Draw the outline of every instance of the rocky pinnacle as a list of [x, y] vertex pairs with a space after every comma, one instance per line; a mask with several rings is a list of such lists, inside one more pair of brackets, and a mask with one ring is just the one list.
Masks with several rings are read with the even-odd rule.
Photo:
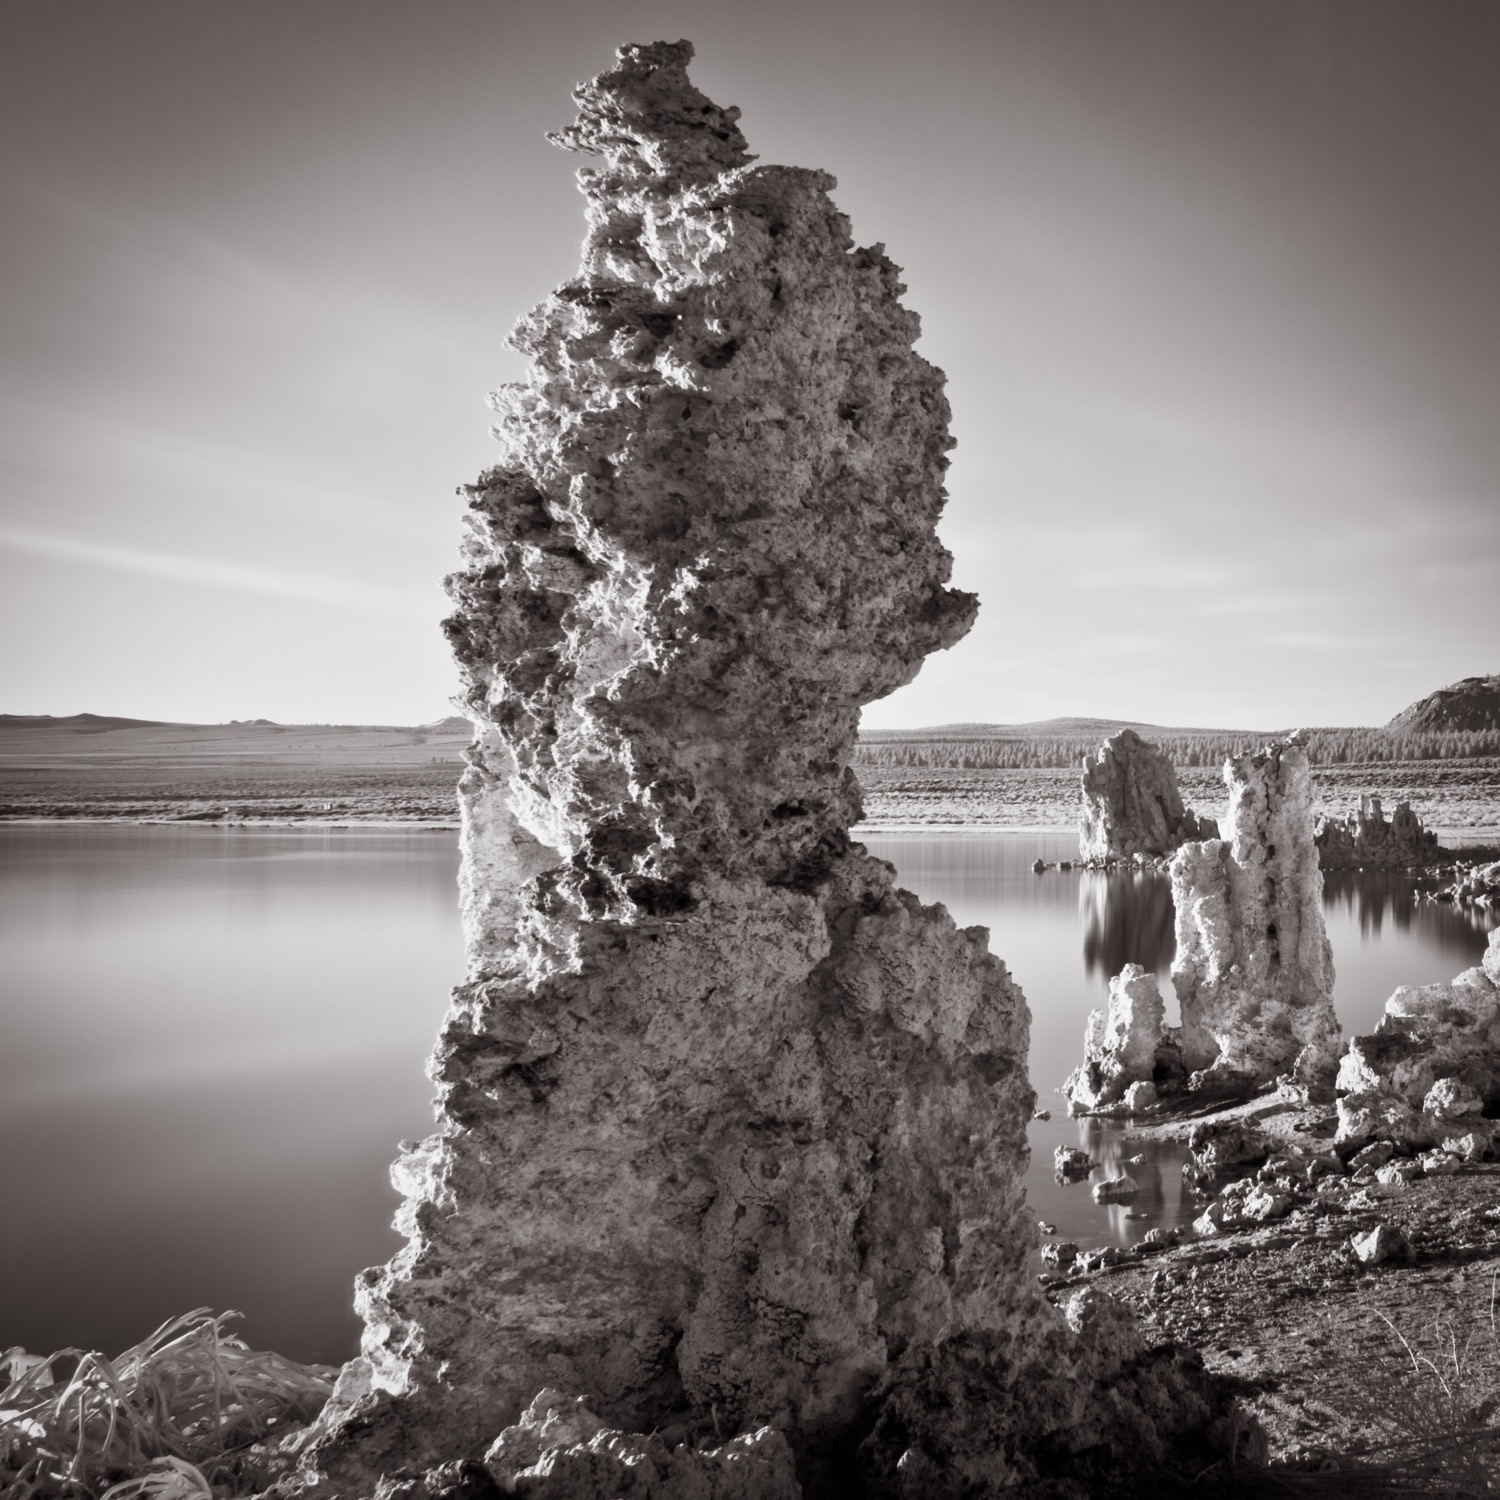
[[520, 322], [511, 341], [531, 359], [529, 379], [494, 394], [503, 460], [468, 489], [468, 537], [448, 627], [476, 734], [462, 782], [462, 900], [470, 962], [429, 1064], [440, 1091], [438, 1130], [396, 1163], [405, 1249], [359, 1281], [362, 1356], [346, 1368], [310, 1463], [347, 1496], [369, 1479], [479, 1457], [504, 1428], [510, 1452], [534, 1441], [517, 1418], [588, 1403], [587, 1431], [783, 1433], [809, 1496], [858, 1471], [880, 1492], [901, 1474], [929, 1495], [996, 1490], [1014, 1478], [1021, 1444], [1066, 1429], [1097, 1445], [1113, 1417], [1081, 1422], [1084, 1369], [1129, 1389], [1133, 1324], [1095, 1299], [1064, 1320], [1042, 1301], [1027, 1263], [1037, 1232], [1022, 1192], [1029, 1111], [1027, 1002], [986, 939], [894, 885], [894, 870], [849, 840], [860, 797], [850, 766], [860, 707], [894, 690], [970, 627], [977, 601], [947, 587], [951, 559], [936, 537], [950, 439], [942, 375], [912, 350], [920, 326], [881, 247], [856, 247], [823, 172], [755, 164], [735, 120], [687, 80], [688, 43], [623, 47], [615, 68], [576, 90], [579, 118], [554, 139], [582, 155], [587, 228], [580, 271]]
[[1340, 1030], [1333, 1008], [1334, 965], [1322, 913], [1322, 878], [1313, 835], [1311, 774], [1306, 749], [1294, 736], [1225, 763], [1225, 780], [1230, 792], [1226, 839], [1184, 844], [1171, 865], [1178, 944], [1171, 977], [1181, 1005], [1183, 1058], [1187, 1067], [1226, 1082], [1264, 1083], [1289, 1073], [1304, 1087], [1329, 1091], [1338, 1061]]

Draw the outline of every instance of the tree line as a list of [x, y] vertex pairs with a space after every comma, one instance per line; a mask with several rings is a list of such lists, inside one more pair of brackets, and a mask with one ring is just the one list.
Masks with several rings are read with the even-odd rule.
[[[968, 735], [886, 738], [878, 731], [858, 740], [854, 765], [891, 768], [994, 769], [1063, 768], [1076, 766], [1096, 752], [1103, 740], [1100, 736], [1025, 737]], [[1358, 728], [1331, 728], [1302, 731], [1313, 765], [1472, 759], [1500, 756], [1500, 730], [1393, 730]], [[1150, 740], [1179, 767], [1214, 767], [1233, 756], [1258, 750], [1266, 741], [1266, 735], [1166, 734]]]

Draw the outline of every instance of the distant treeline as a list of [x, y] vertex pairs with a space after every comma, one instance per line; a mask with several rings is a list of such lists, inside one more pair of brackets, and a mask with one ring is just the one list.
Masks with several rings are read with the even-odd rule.
[[[861, 738], [855, 753], [855, 765], [889, 768], [1008, 769], [1073, 767], [1096, 752], [1104, 737], [956, 736], [899, 739]], [[1469, 759], [1479, 757], [1500, 757], [1500, 730], [1439, 731], [1332, 728], [1302, 732], [1313, 765]], [[1260, 749], [1267, 736], [1193, 735], [1172, 734], [1151, 739], [1178, 767], [1214, 767], [1233, 756]]]

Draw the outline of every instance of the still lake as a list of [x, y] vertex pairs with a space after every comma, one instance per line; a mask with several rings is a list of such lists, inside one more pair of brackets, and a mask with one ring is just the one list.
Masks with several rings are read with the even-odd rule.
[[[305, 1360], [341, 1361], [353, 1351], [359, 1328], [350, 1308], [352, 1277], [398, 1248], [387, 1169], [400, 1139], [428, 1133], [430, 1089], [421, 1069], [462, 964], [455, 891], [456, 841], [452, 832], [15, 825], [0, 831], [0, 1347], [124, 1349], [168, 1317], [198, 1306], [242, 1309], [248, 1341]], [[1123, 1156], [1117, 1132], [1067, 1118], [1057, 1086], [1078, 1060], [1087, 1012], [1105, 1001], [1109, 976], [1131, 960], [1166, 974], [1173, 951], [1171, 896], [1164, 876], [1030, 870], [1031, 862], [1075, 857], [1072, 834], [909, 831], [864, 836], [923, 899], [943, 902], [961, 925], [981, 924], [1027, 994], [1033, 1013], [1031, 1076], [1052, 1121], [1033, 1123], [1029, 1192], [1037, 1212], [1082, 1245], [1121, 1242], [1184, 1216], [1176, 1148], [1158, 1148], [1130, 1169], [1143, 1185], [1133, 1211], [1095, 1208], [1085, 1186], [1058, 1187], [1050, 1171], [1054, 1145], [1079, 1142], [1113, 1162]], [[1346, 1031], [1370, 1029], [1395, 985], [1443, 981], [1478, 961], [1486, 943], [1484, 918], [1413, 901], [1414, 881], [1397, 875], [1330, 875], [1324, 905], [1338, 973], [1337, 1003]]]

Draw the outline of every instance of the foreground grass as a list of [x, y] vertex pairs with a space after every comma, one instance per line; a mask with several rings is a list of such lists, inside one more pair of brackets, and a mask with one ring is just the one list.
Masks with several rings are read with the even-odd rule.
[[[166, 1323], [142, 1343], [114, 1359], [73, 1349], [43, 1359], [13, 1348], [0, 1357], [0, 1495], [13, 1500], [207, 1500], [255, 1490], [259, 1465], [246, 1461], [249, 1448], [295, 1431], [316, 1417], [331, 1392], [335, 1371], [249, 1349], [223, 1327], [235, 1314], [198, 1310]], [[1351, 1345], [1345, 1356], [1366, 1366], [1363, 1382], [1337, 1404], [1345, 1428], [1361, 1435], [1342, 1452], [1317, 1451], [1294, 1466], [1211, 1468], [1188, 1485], [1190, 1492], [1229, 1497], [1321, 1497], [1326, 1500], [1408, 1495], [1463, 1500], [1500, 1493], [1500, 1283], [1497, 1276], [1473, 1317], [1438, 1318], [1420, 1331], [1404, 1330], [1378, 1309], [1372, 1313], [1388, 1333], [1387, 1349], [1375, 1358]]]
[[12, 1348], [0, 1360], [5, 1386], [0, 1393], [0, 1494], [11, 1500], [59, 1497], [100, 1500], [180, 1500], [235, 1491], [238, 1455], [252, 1445], [282, 1434], [315, 1418], [330, 1394], [335, 1372], [325, 1367], [300, 1365], [275, 1353], [252, 1351], [223, 1327], [236, 1313], [213, 1314], [201, 1308], [166, 1323], [142, 1343], [114, 1358], [70, 1348], [43, 1359]]

